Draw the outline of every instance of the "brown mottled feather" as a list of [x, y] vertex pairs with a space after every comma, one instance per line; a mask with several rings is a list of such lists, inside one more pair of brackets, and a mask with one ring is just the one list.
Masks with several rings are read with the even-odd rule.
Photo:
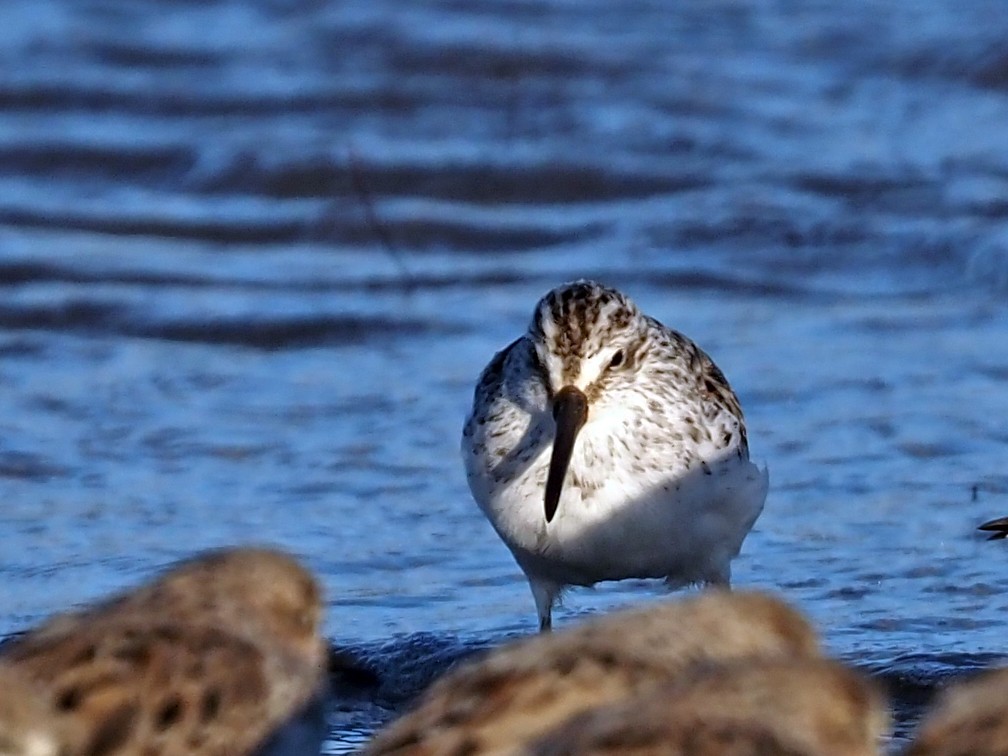
[[783, 753], [811, 756], [875, 756], [888, 719], [883, 700], [877, 689], [860, 675], [835, 662], [821, 659], [769, 660], [762, 659], [701, 670], [689, 678], [573, 717], [531, 745], [527, 751], [538, 756], [625, 754], [677, 754], [699, 756], [734, 754]]
[[731, 584], [731, 564], [763, 508], [769, 483], [768, 471], [751, 462], [742, 409], [724, 374], [695, 342], [646, 315], [620, 291], [596, 282], [576, 281], [553, 288], [537, 302], [527, 332], [492, 359], [479, 378], [462, 435], [461, 449], [472, 496], [528, 578], [542, 631], [552, 627], [552, 611], [565, 587], [632, 578], [663, 578], [671, 586]]
[[1008, 668], [986, 673], [971, 681], [953, 686], [946, 690], [922, 722], [908, 751], [908, 756], [1002, 756], [1008, 753]]
[[207, 554], [181, 564], [153, 582], [90, 608], [59, 616], [3, 647], [2, 660], [30, 679], [42, 693], [55, 718], [68, 727], [65, 755], [134, 754], [245, 754], [254, 752], [282, 725], [310, 705], [324, 689], [325, 646], [318, 633], [321, 610], [320, 593], [312, 577], [290, 557], [263, 549], [237, 549]]
[[486, 753], [530, 741], [574, 714], [678, 678], [697, 664], [766, 655], [811, 656], [819, 652], [814, 632], [801, 615], [775, 599], [760, 594], [711, 591], [699, 596], [601, 617], [561, 633], [536, 637], [503, 647], [485, 659], [458, 668], [433, 685], [412, 711], [379, 734], [365, 752], [373, 754], [394, 753], [407, 754]]
[[42, 694], [27, 676], [6, 664], [0, 664], [0, 753], [4, 756], [58, 756], [65, 737]]

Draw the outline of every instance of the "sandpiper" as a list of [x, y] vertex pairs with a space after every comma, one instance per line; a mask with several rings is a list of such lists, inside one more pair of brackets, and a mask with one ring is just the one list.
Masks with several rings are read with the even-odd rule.
[[768, 472], [750, 462], [745, 423], [739, 402], [720, 369], [692, 340], [645, 315], [623, 293], [598, 283], [582, 280], [552, 289], [537, 303], [527, 332], [495, 356], [478, 379], [471, 412], [463, 430], [462, 453], [473, 496], [526, 575], [534, 597], [541, 631], [550, 629], [553, 607], [564, 587], [631, 578], [664, 578], [673, 588], [693, 584], [730, 585], [730, 563], [762, 510], [768, 487]]
[[293, 558], [267, 549], [231, 549], [206, 554], [180, 564], [152, 583], [83, 610], [58, 616], [0, 648], [0, 663], [8, 665], [38, 689], [63, 737], [61, 753], [144, 754], [228, 754], [317, 752], [324, 734], [322, 703], [325, 693], [326, 646], [320, 636], [321, 600], [318, 584]]
[[987, 672], [972, 680], [948, 687], [922, 721], [910, 746], [906, 751], [907, 756], [993, 756], [1008, 753], [1008, 669], [1000, 669]]
[[870, 680], [837, 662], [824, 659], [786, 659], [777, 658], [738, 662], [699, 670], [690, 678], [634, 696], [616, 704], [592, 709], [575, 716], [530, 745], [525, 752], [541, 756], [662, 753], [671, 756], [724, 756], [731, 754], [771, 753], [786, 756], [877, 756], [889, 719], [883, 696]]
[[998, 540], [1008, 538], [1008, 517], [1001, 517], [983, 523], [976, 529], [990, 533], [987, 540]]
[[366, 754], [398, 754], [402, 756], [430, 756], [447, 753], [515, 753], [577, 713], [625, 699], [679, 679], [704, 666], [755, 658], [818, 658], [819, 648], [815, 632], [802, 615], [776, 599], [759, 593], [710, 591], [678, 601], [658, 602], [640, 609], [626, 610], [598, 617], [555, 634], [540, 634], [496, 650], [485, 658], [459, 666], [429, 687], [411, 711], [387, 727], [364, 749]]
[[41, 693], [31, 681], [14, 669], [0, 662], [0, 756], [60, 756], [61, 746], [65, 739], [58, 729], [56, 719]]

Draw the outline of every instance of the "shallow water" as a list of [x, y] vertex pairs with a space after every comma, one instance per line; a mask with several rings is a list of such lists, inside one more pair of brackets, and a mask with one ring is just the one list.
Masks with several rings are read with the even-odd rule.
[[[299, 554], [323, 579], [330, 599], [327, 634], [370, 662], [383, 675], [380, 690], [346, 691], [332, 715], [331, 753], [350, 750], [455, 658], [534, 630], [534, 607], [519, 571], [470, 500], [456, 448], [474, 380], [487, 359], [524, 329], [536, 298], [560, 281], [591, 275], [623, 288], [648, 312], [697, 340], [725, 370], [746, 408], [753, 455], [770, 466], [772, 494], [734, 569], [736, 584], [778, 590], [816, 618], [834, 652], [890, 680], [898, 694], [900, 733], [935, 686], [1000, 659], [1008, 627], [1008, 550], [975, 534], [976, 524], [1008, 512], [1008, 159], [1003, 132], [1008, 119], [1008, 9], [1000, 2], [683, 2], [532, 2], [146, 3], [52, 0], [6, 9], [0, 44], [0, 276], [0, 636], [140, 579], [200, 548], [248, 541], [277, 543]], [[573, 591], [557, 622], [664, 595], [658, 586], [636, 583]]]

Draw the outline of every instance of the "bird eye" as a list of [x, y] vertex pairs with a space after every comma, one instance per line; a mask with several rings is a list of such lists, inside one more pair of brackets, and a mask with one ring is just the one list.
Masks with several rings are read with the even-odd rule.
[[618, 350], [613, 356], [609, 364], [609, 367], [614, 368], [619, 367], [623, 362], [624, 358], [624, 354], [622, 350]]

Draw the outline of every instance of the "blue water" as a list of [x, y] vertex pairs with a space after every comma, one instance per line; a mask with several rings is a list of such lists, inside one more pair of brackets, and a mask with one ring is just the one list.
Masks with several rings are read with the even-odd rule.
[[[1008, 513], [1008, 78], [1008, 7], [1002, 2], [709, 2], [367, 0], [336, 3], [50, 0], [4, 7], [0, 51], [0, 635], [26, 628], [49, 614], [127, 586], [199, 548], [244, 542], [276, 543], [298, 554], [321, 576], [329, 597], [326, 634], [380, 672], [380, 687], [343, 691], [332, 714], [331, 753], [349, 751], [456, 657], [535, 630], [534, 608], [523, 577], [470, 499], [456, 449], [473, 382], [488, 358], [524, 330], [536, 298], [561, 281], [589, 275], [625, 289], [646, 311], [697, 340], [727, 373], [747, 412], [752, 455], [770, 465], [772, 493], [734, 569], [736, 584], [778, 590], [817, 620], [832, 651], [892, 683], [902, 734], [936, 685], [1001, 659], [1008, 635], [1008, 550], [973, 530], [983, 520]], [[659, 586], [637, 583], [574, 591], [556, 623], [664, 595]]]

